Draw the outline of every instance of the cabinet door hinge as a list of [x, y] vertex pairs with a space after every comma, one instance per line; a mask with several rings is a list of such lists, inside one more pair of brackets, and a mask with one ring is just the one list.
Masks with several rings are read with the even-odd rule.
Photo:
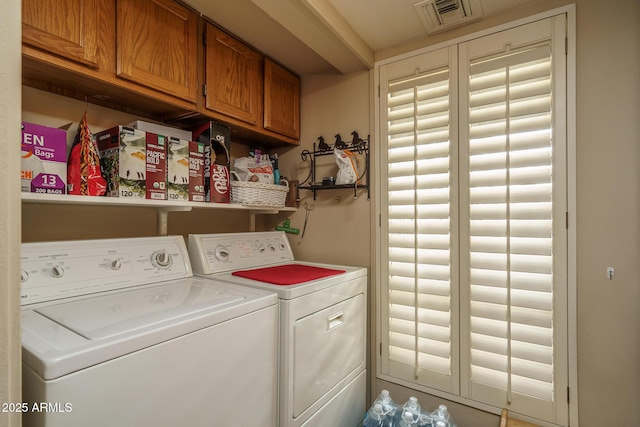
[[379, 347], [379, 355], [382, 356], [382, 342], [380, 342]]
[[565, 55], [568, 55], [568, 38], [565, 38]]
[[570, 387], [567, 387], [567, 402], [569, 405], [570, 401]]
[[202, 34], [202, 43], [205, 47], [207, 44], [207, 35], [205, 30]]
[[207, 96], [207, 88], [206, 84], [203, 84], [202, 88], [203, 96], [207, 97], [205, 96]]
[[570, 228], [569, 227], [569, 216], [567, 211], [566, 213], [566, 229]]
[[380, 85], [378, 85], [378, 98], [380, 98]]

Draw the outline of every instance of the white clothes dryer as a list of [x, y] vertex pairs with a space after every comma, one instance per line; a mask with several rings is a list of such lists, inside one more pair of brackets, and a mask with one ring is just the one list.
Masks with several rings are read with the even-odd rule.
[[23, 423], [25, 427], [36, 426], [54, 427], [225, 426], [245, 425], [273, 427], [277, 421], [277, 347], [278, 299], [276, 293], [193, 277], [184, 238], [180, 236], [36, 243], [22, 244], [22, 285]]
[[276, 292], [280, 302], [279, 410], [279, 427], [356, 427], [362, 422], [366, 409], [366, 340], [367, 268], [295, 261], [288, 239], [283, 232], [253, 232], [203, 235], [190, 235], [188, 241], [190, 255], [195, 274], [245, 287]]

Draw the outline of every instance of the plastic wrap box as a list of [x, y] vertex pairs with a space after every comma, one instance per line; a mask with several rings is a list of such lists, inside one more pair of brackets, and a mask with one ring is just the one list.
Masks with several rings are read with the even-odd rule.
[[67, 169], [66, 130], [52, 128], [31, 123], [23, 122], [22, 127], [21, 156], [21, 191], [48, 194], [66, 194]]
[[168, 173], [167, 192], [168, 200], [205, 202], [204, 172], [204, 144], [179, 138], [168, 137]]
[[215, 122], [209, 122], [193, 130], [193, 140], [205, 144], [205, 199], [208, 202], [223, 203], [230, 203], [230, 175], [229, 171], [230, 151], [230, 128]]
[[124, 126], [119, 126], [97, 133], [96, 137], [101, 159], [101, 168], [104, 176], [107, 181], [107, 196], [115, 197], [140, 198], [159, 200], [167, 200], [167, 142], [165, 137]]

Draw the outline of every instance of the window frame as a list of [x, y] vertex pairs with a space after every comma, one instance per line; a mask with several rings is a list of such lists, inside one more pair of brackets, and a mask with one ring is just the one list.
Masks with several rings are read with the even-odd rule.
[[[423, 54], [467, 42], [474, 39], [513, 28], [539, 20], [560, 15], [566, 15], [566, 84], [565, 123], [560, 125], [566, 136], [566, 157], [567, 255], [566, 266], [567, 288], [567, 336], [560, 339], [566, 339], [566, 356], [568, 363], [566, 371], [569, 386], [568, 397], [569, 425], [577, 425], [578, 415], [577, 382], [577, 331], [576, 226], [576, 174], [575, 101], [575, 5], [571, 4], [450, 40], [376, 62], [373, 75], [374, 100], [375, 147], [386, 147], [386, 141], [381, 141], [380, 135], [384, 134], [381, 127], [386, 125], [381, 112], [380, 87], [381, 83], [380, 70], [382, 66]], [[501, 409], [460, 396], [460, 390], [453, 393], [443, 392], [385, 375], [381, 372], [382, 360], [382, 343], [381, 339], [382, 325], [380, 314], [383, 310], [382, 303], [383, 299], [382, 278], [386, 277], [387, 268], [381, 261], [381, 252], [379, 243], [387, 239], [381, 234], [383, 211], [381, 192], [386, 191], [384, 184], [378, 179], [375, 186], [376, 202], [372, 207], [372, 222], [377, 225], [375, 229], [373, 259], [374, 272], [372, 284], [376, 291], [375, 353], [376, 371], [377, 378], [486, 411], [498, 414]], [[378, 177], [381, 166], [381, 154], [373, 153], [374, 172]]]

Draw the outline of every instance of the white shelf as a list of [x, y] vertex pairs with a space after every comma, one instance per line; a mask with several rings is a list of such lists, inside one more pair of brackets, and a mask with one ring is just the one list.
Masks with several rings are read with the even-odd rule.
[[167, 216], [168, 212], [182, 211], [190, 211], [193, 209], [204, 209], [235, 210], [248, 211], [251, 217], [250, 225], [254, 226], [255, 222], [253, 216], [260, 214], [276, 214], [281, 211], [288, 211], [292, 212], [298, 210], [294, 207], [273, 208], [265, 207], [251, 207], [238, 204], [216, 203], [181, 201], [156, 200], [109, 197], [84, 196], [76, 195], [52, 195], [36, 193], [30, 193], [22, 192], [22, 202], [32, 204], [50, 204], [73, 205], [100, 206], [127, 207], [140, 207], [157, 209], [158, 213], [158, 234], [163, 235], [167, 235]]

